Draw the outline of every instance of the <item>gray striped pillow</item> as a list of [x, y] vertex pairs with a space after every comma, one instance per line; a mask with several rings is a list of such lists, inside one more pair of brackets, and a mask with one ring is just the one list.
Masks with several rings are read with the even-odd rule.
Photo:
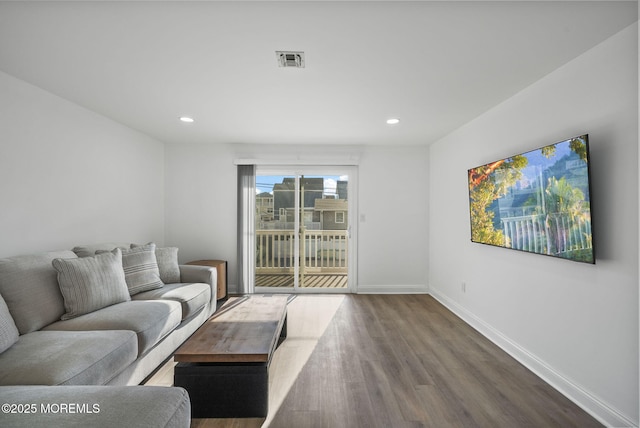
[[18, 340], [19, 336], [18, 330], [6, 304], [2, 296], [0, 294], [0, 353], [3, 352], [14, 344]]
[[66, 320], [118, 303], [130, 300], [122, 264], [122, 254], [120, 249], [116, 248], [111, 252], [104, 253], [91, 257], [72, 259], [55, 258], [51, 263], [58, 273], [58, 283], [63, 296], [66, 313], [62, 315], [61, 319]]
[[122, 252], [122, 262], [124, 270], [126, 283], [131, 296], [141, 292], [163, 287], [165, 285], [160, 278], [160, 274], [155, 252], [156, 246], [153, 242], [146, 245], [124, 250]]
[[[159, 270], [160, 279], [165, 284], [180, 283], [181, 277], [178, 259], [178, 247], [166, 247], [162, 248], [156, 246], [155, 253], [156, 258]], [[136, 248], [144, 246], [139, 244], [132, 243], [130, 248]], [[147, 245], [155, 243], [151, 242]]]

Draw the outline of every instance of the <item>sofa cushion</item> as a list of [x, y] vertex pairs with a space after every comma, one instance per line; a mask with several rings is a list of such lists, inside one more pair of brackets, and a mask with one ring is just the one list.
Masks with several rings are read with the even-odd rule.
[[21, 336], [13, 346], [0, 355], [0, 385], [56, 385], [105, 384], [136, 360], [137, 354], [137, 341], [134, 333], [130, 331], [38, 331]]
[[[18, 428], [83, 427], [100, 428], [125, 427], [130, 428], [189, 428], [191, 423], [191, 408], [189, 396], [185, 389], [177, 387], [149, 386], [61, 386], [53, 387], [31, 386], [0, 387], [0, 395], [4, 403], [20, 405], [33, 405], [39, 411], [27, 415], [19, 413], [0, 413], [0, 426]], [[75, 411], [44, 412], [40, 409], [50, 407], [57, 409], [61, 403], [68, 403], [79, 408]], [[86, 411], [80, 411], [81, 406], [86, 406]]]
[[66, 320], [118, 303], [130, 300], [122, 264], [122, 254], [120, 249], [116, 248], [112, 252], [100, 254], [92, 257], [69, 259], [54, 259], [52, 263], [58, 274], [58, 283], [63, 296], [66, 313], [60, 319]]
[[26, 255], [0, 259], [0, 293], [4, 298], [20, 334], [24, 334], [38, 330], [47, 325], [58, 320], [65, 313], [63, 297], [58, 285], [56, 270], [52, 266], [52, 261], [56, 258], [74, 258], [78, 257], [71, 251], [59, 251]]
[[122, 262], [124, 270], [126, 283], [131, 296], [144, 291], [156, 289], [161, 287], [165, 284], [161, 280], [155, 252], [156, 248], [155, 244], [151, 243], [143, 246], [139, 246], [124, 250], [122, 250]]
[[71, 250], [79, 257], [90, 257], [95, 255], [99, 251], [110, 252], [116, 248], [120, 248], [121, 250], [130, 248], [130, 243], [100, 243], [98, 244], [76, 246]]
[[[0, 387], [0, 395], [4, 403], [22, 405], [33, 405], [38, 411], [27, 415], [20, 413], [0, 413], [0, 426], [18, 428], [84, 427], [99, 428], [125, 427], [130, 428], [189, 428], [191, 424], [191, 403], [188, 392], [182, 388], [158, 386], [104, 386], [68, 385], [54, 387], [29, 385], [29, 386]], [[78, 406], [71, 411], [43, 412], [42, 408], [58, 409], [61, 403]]]
[[138, 355], [144, 354], [179, 325], [181, 320], [181, 304], [175, 301], [164, 300], [160, 301], [130, 301], [113, 305], [72, 319], [57, 322], [45, 327], [45, 330], [85, 331], [92, 330], [129, 330], [136, 333], [138, 341]]
[[197, 313], [204, 308], [209, 303], [211, 295], [211, 289], [208, 284], [198, 283], [176, 283], [172, 284], [168, 284], [161, 288], [141, 293], [132, 297], [132, 300], [153, 300], [164, 299], [178, 301], [182, 307], [182, 320], [189, 318]]
[[0, 353], [3, 352], [14, 344], [18, 340], [19, 332], [2, 296], [0, 294]]

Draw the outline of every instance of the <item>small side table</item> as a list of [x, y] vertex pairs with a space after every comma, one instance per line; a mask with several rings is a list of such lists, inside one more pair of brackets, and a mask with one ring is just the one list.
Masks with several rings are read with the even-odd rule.
[[227, 271], [227, 261], [223, 260], [199, 260], [186, 263], [186, 264], [191, 265], [200, 265], [204, 266], [215, 267], [217, 271], [217, 301], [226, 300], [228, 296]]

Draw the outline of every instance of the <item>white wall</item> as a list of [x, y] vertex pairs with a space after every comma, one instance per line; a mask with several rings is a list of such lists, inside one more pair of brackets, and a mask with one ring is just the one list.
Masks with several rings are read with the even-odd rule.
[[365, 215], [365, 221], [358, 224], [358, 290], [385, 292], [426, 291], [426, 206], [425, 189], [427, 176], [426, 167], [427, 151], [426, 147], [326, 146], [244, 145], [240, 144], [208, 145], [175, 144], [166, 146], [166, 244], [178, 246], [180, 262], [202, 258], [226, 259], [229, 263], [229, 282], [231, 291], [237, 285], [236, 236], [236, 172], [235, 159], [258, 159], [276, 161], [325, 162], [329, 159], [358, 160], [359, 182], [358, 201], [360, 213]]
[[0, 257], [58, 249], [69, 249], [76, 245], [109, 241], [162, 242], [164, 238], [164, 148], [161, 143], [9, 75], [0, 72]]
[[[638, 179], [638, 28], [636, 23], [430, 147], [429, 284], [432, 294], [603, 421], [612, 426], [638, 425], [638, 193], [636, 189]], [[589, 133], [591, 153], [594, 240], [597, 247], [597, 264], [590, 265], [471, 243], [468, 208], [467, 169], [504, 157], [556, 142], [583, 133]], [[463, 281], [467, 284], [465, 293], [460, 289]]]
[[358, 273], [358, 292], [425, 292], [428, 260], [427, 249], [427, 202], [426, 191], [428, 175], [427, 160], [428, 152], [427, 148], [402, 148], [390, 147], [369, 147], [362, 153], [359, 171], [359, 214], [365, 216], [365, 221], [359, 223], [359, 236], [358, 249], [359, 266]]
[[220, 259], [229, 261], [227, 282], [232, 292], [231, 284], [235, 284], [237, 251], [236, 240], [236, 168], [233, 163], [234, 155], [227, 145], [199, 145], [191, 144], [177, 145], [167, 144], [166, 149], [165, 235], [167, 245], [179, 247], [178, 257], [181, 263], [201, 259]]

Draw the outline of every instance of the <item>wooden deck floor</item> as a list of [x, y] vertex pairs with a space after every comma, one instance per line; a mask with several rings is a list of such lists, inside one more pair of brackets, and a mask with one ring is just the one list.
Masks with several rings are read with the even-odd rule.
[[[347, 275], [343, 274], [305, 274], [303, 283], [299, 287], [306, 288], [347, 288]], [[257, 274], [255, 278], [255, 287], [288, 287], [293, 288], [294, 284], [294, 279], [293, 275], [261, 274]]]

